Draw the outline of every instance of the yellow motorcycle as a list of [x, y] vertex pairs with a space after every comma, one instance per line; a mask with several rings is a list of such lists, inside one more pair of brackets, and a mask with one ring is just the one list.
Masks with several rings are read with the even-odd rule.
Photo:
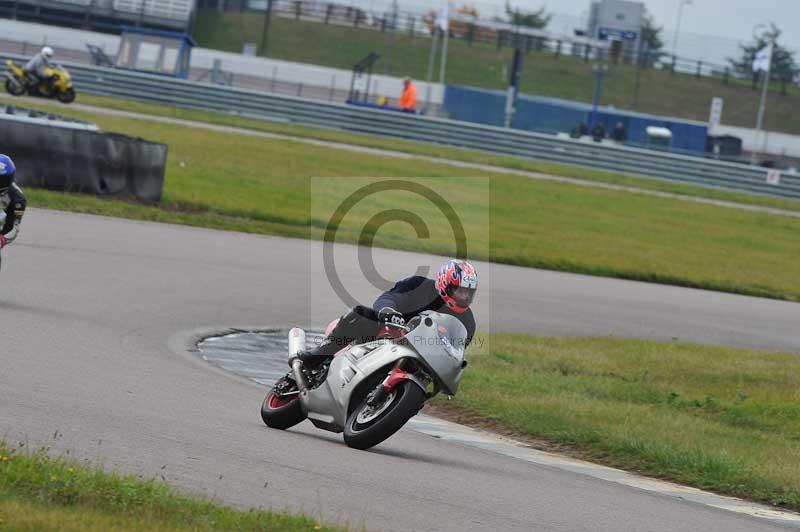
[[54, 98], [63, 103], [72, 103], [76, 97], [76, 93], [72, 84], [70, 75], [67, 70], [59, 65], [48, 66], [44, 69], [46, 76], [49, 80], [36, 83], [27, 75], [22, 67], [16, 64], [11, 60], [6, 60], [6, 76], [5, 87], [7, 92], [15, 96], [20, 96], [26, 93], [32, 96], [38, 96], [46, 98]]

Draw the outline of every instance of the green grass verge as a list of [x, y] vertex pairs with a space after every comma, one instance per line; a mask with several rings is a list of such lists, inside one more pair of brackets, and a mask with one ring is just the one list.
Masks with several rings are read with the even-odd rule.
[[88, 95], [81, 95], [81, 103], [112, 109], [224, 125], [252, 130], [382, 149], [441, 159], [488, 165], [515, 170], [540, 173], [554, 176], [669, 193], [800, 212], [800, 201], [697, 186], [664, 180], [599, 170], [578, 166], [545, 162], [519, 157], [498, 155], [477, 150], [470, 150], [425, 143], [287, 124], [276, 123], [228, 114], [202, 111], [142, 103], [122, 99]]
[[[273, 16], [267, 56], [277, 59], [315, 64], [348, 70], [370, 51], [382, 55], [375, 68], [376, 73], [425, 79], [430, 51], [430, 39], [397, 34], [389, 35], [374, 31]], [[603, 88], [603, 105], [649, 113], [707, 121], [712, 96], [723, 97], [725, 102], [723, 122], [730, 125], [755, 127], [760, 92], [746, 80], [732, 80], [726, 85], [720, 77], [699, 77], [650, 69], [644, 70], [639, 80], [638, 103], [635, 94], [636, 80], [635, 69], [629, 65], [612, 66]], [[591, 102], [594, 84], [590, 62], [567, 56], [556, 57], [550, 53], [529, 52], [524, 58], [520, 91], [525, 93]], [[447, 66], [447, 83], [497, 89], [506, 89], [512, 51], [508, 48], [499, 50], [492, 44], [475, 44], [469, 47], [464, 40], [450, 39]], [[221, 14], [210, 8], [199, 12], [195, 35], [201, 46], [240, 53], [244, 43], [260, 43], [264, 14], [255, 12]], [[797, 103], [800, 90], [790, 85], [785, 96], [780, 94], [778, 84], [773, 84], [765, 117], [766, 129], [800, 134], [800, 114]], [[400, 94], [386, 94], [396, 99]]]
[[[281, 235], [319, 238], [327, 218], [310, 209], [311, 177], [322, 176], [330, 179], [328, 207], [341, 198], [337, 188], [347, 188], [354, 177], [399, 177], [421, 179], [443, 192], [466, 212], [465, 226], [482, 243], [472, 257], [513, 264], [697, 287], [778, 298], [800, 299], [800, 264], [796, 259], [800, 220], [626, 192], [585, 187], [475, 171], [418, 159], [401, 159], [350, 152], [287, 140], [269, 140], [175, 125], [71, 111], [71, 115], [97, 122], [105, 130], [121, 132], [169, 144], [169, 155], [163, 203], [153, 206], [31, 190], [31, 205]], [[438, 232], [424, 241], [399, 224], [376, 234], [376, 246], [452, 254], [456, 251], [449, 231]], [[344, 225], [341, 240], [358, 243], [359, 217]], [[488, 178], [490, 186], [463, 179], [464, 174]], [[375, 205], [388, 206], [396, 196], [388, 195]]]
[[[590, 182], [596, 182], [633, 188], [744, 204], [800, 212], [800, 201], [692, 185], [665, 180], [592, 169], [586, 167], [537, 161], [520, 157], [498, 155], [477, 150], [469, 150], [425, 143], [287, 124], [276, 123], [224, 113], [211, 112], [145, 103], [123, 99], [83, 94], [79, 97], [81, 103], [110, 109], [228, 126], [251, 130], [388, 150], [441, 159], [488, 165], [515, 170], [538, 173]], [[26, 102], [25, 106], [52, 111], [53, 105]], [[58, 108], [62, 114], [75, 115], [74, 111], [62, 106]], [[15, 102], [13, 98], [0, 94], [0, 101]]]
[[625, 340], [605, 338], [561, 339], [506, 334], [490, 336], [485, 343], [475, 342], [458, 396], [441, 406], [454, 405], [459, 410], [522, 434], [548, 440], [589, 459], [702, 488], [800, 510], [800, 358], [794, 354], [638, 340]]
[[163, 530], [168, 531], [278, 531], [341, 530], [317, 522], [306, 517], [271, 511], [241, 511], [206, 499], [179, 494], [161, 482], [107, 472], [97, 466], [87, 466], [61, 458], [49, 458], [47, 447], [31, 451], [20, 444], [15, 446], [3, 441], [0, 444], [0, 531], [58, 531], [62, 532]]

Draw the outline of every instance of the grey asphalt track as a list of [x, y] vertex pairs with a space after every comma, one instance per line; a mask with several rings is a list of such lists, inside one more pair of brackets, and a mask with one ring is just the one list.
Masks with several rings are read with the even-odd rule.
[[[0, 355], [0, 435], [42, 443], [60, 431], [55, 447], [88, 458], [102, 457], [106, 466], [150, 477], [163, 474], [171, 484], [239, 505], [297, 510], [329, 520], [377, 530], [706, 531], [754, 531], [779, 529], [766, 522], [443, 441], [406, 429], [371, 452], [356, 452], [343, 445], [340, 437], [303, 425], [289, 432], [270, 431], [262, 425], [257, 411], [264, 392], [255, 384], [210, 367], [186, 351], [199, 330], [221, 329], [227, 326], [308, 324], [341, 311], [338, 300], [323, 290], [309, 295], [309, 281], [320, 246], [315, 243], [31, 209], [19, 242], [4, 251], [0, 285], [0, 310], [3, 326]], [[497, 328], [555, 334], [609, 334], [690, 340], [798, 350], [800, 305], [677, 288], [480, 264], [484, 284], [477, 316]], [[380, 272], [396, 276], [434, 258], [379, 250], [375, 254]], [[374, 295], [352, 262], [336, 263], [357, 298]]]

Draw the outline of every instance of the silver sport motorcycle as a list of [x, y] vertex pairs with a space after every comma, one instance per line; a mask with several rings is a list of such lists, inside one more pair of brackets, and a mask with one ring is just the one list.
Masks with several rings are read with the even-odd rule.
[[[304, 367], [303, 362], [294, 355], [306, 345], [305, 333], [300, 327], [289, 330], [289, 359], [292, 370], [273, 385], [262, 403], [261, 414], [264, 423], [271, 428], [287, 429], [308, 418], [317, 428], [343, 434], [345, 443], [352, 448], [366, 449], [381, 443], [395, 433], [422, 408], [425, 402], [439, 393], [455, 395], [467, 364], [464, 355], [467, 333], [462, 323], [455, 317], [426, 310], [411, 320], [407, 326], [383, 325], [377, 340], [366, 344], [350, 345], [339, 351], [332, 360], [312, 369]], [[332, 331], [335, 321], [327, 329]]]

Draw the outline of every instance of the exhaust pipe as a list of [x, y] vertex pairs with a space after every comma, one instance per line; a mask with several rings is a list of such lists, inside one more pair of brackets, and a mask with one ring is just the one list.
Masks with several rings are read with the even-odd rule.
[[296, 327], [290, 330], [288, 335], [289, 347], [289, 359], [291, 362], [291, 368], [301, 396], [308, 390], [308, 384], [303, 373], [303, 362], [294, 356], [301, 350], [305, 348], [306, 342], [306, 336], [304, 330]]
[[306, 380], [302, 370], [304, 364], [298, 359], [293, 360], [291, 368], [299, 391], [301, 396], [302, 396], [307, 392], [308, 388], [308, 384]]

